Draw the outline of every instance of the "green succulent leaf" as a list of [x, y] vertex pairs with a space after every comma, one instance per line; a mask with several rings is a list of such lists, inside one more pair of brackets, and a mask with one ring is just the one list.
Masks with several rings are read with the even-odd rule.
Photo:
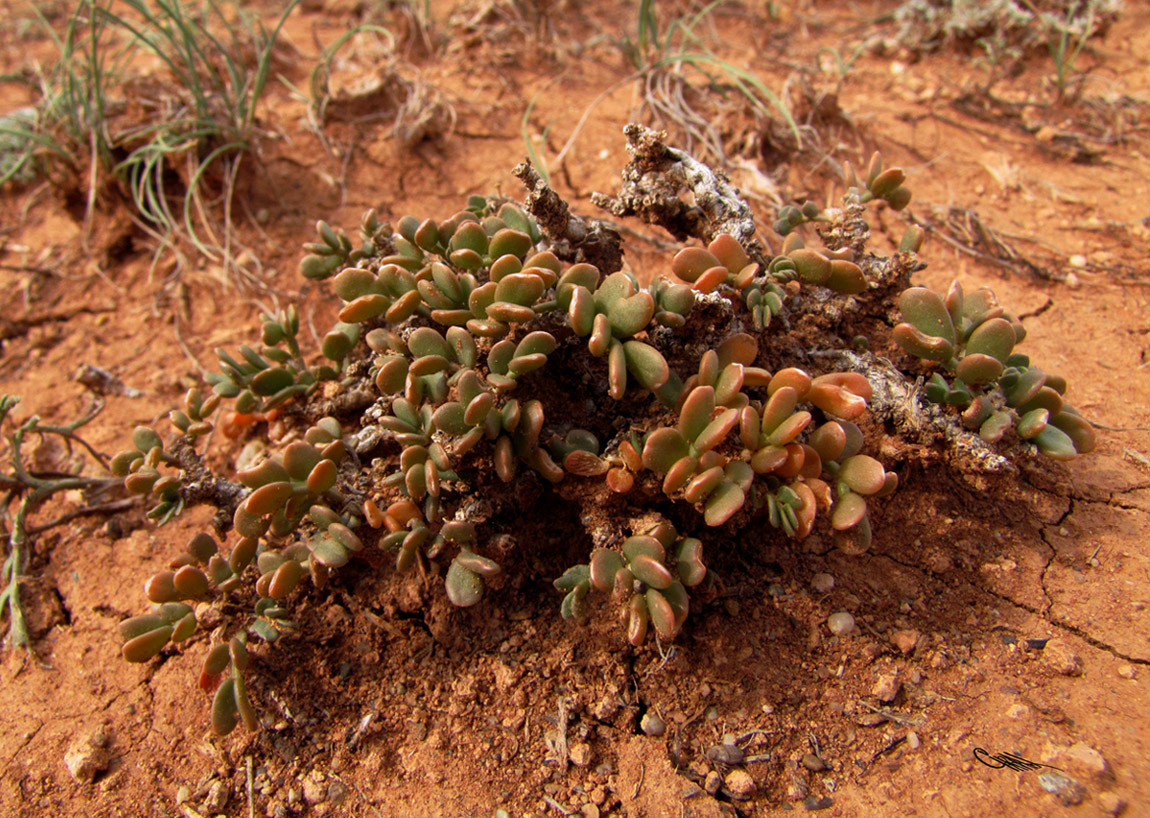
[[926, 287], [913, 287], [901, 292], [898, 305], [906, 321], [925, 336], [944, 339], [952, 350], [957, 343], [954, 325], [945, 304], [939, 295]]

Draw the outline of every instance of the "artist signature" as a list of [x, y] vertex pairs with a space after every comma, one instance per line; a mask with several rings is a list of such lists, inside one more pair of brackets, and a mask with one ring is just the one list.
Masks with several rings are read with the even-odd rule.
[[1009, 768], [1021, 772], [1036, 770], [1044, 767], [1061, 771], [1059, 768], [1044, 764], [1035, 763], [1013, 753], [1001, 753], [993, 755], [981, 747], [976, 747], [973, 752], [975, 759], [984, 765], [993, 769]]

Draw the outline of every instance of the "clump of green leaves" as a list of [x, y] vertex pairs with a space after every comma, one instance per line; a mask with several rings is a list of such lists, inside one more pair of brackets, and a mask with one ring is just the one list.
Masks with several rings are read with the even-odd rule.
[[643, 533], [626, 538], [619, 549], [599, 548], [591, 553], [590, 563], [569, 568], [554, 584], [557, 589], [566, 592], [561, 608], [563, 618], [579, 621], [589, 617], [588, 599], [591, 590], [612, 594], [613, 601], [620, 604], [628, 642], [637, 647], [643, 645], [652, 626], [661, 640], [672, 640], [682, 628], [689, 611], [689, 599], [686, 588], [701, 585], [708, 573], [702, 561], [702, 542], [696, 538], [679, 537], [673, 526], [664, 521], [651, 526]]
[[962, 423], [990, 443], [998, 443], [1012, 428], [1019, 438], [1032, 441], [1043, 454], [1059, 460], [1073, 459], [1077, 454], [1092, 451], [1096, 443], [1093, 428], [1063, 397], [1067, 387], [1065, 379], [1031, 366], [1029, 357], [1013, 350], [1027, 335], [1021, 321], [1004, 311], [989, 288], [981, 288], [967, 296], [957, 281], [952, 284], [945, 298], [924, 287], [913, 287], [901, 293], [898, 304], [905, 320], [895, 327], [892, 337], [903, 351], [937, 365], [924, 390], [925, 397], [933, 403], [952, 406], [962, 411]]
[[[195, 501], [216, 504], [219, 533], [234, 535], [230, 547], [203, 533], [144, 589], [155, 609], [124, 624], [125, 658], [142, 662], [186, 638], [196, 626], [189, 602], [220, 601], [251, 614], [228, 617], [201, 676], [215, 693], [213, 724], [220, 733], [253, 721], [243, 679], [249, 638], [270, 643], [299, 628], [290, 613], [293, 596], [307, 579], [320, 589], [361, 557], [383, 550], [399, 571], [439, 576], [451, 604], [470, 608], [499, 589], [506, 571], [507, 502], [529, 483], [551, 503], [575, 503], [595, 548], [554, 582], [566, 619], [587, 621], [601, 593], [621, 609], [628, 643], [640, 647], [652, 628], [660, 640], [672, 640], [685, 626], [692, 593], [708, 591], [703, 542], [761, 523], [799, 540], [823, 525], [848, 554], [871, 546], [871, 519], [899, 478], [868, 451], [879, 433], [868, 410], [877, 393], [866, 371], [809, 370], [768, 340], [801, 311], [852, 299], [887, 298], [890, 270], [911, 270], [924, 233], [912, 226], [894, 262], [865, 252], [867, 202], [901, 209], [910, 199], [904, 172], [875, 156], [864, 183], [854, 177], [841, 209], [783, 211], [787, 237], [772, 257], [742, 228], [743, 241], [722, 230], [707, 230], [707, 245], [685, 247], [669, 261], [669, 273], [644, 285], [624, 270], [605, 270], [579, 259], [512, 201], [475, 197], [446, 221], [402, 217], [394, 231], [369, 210], [356, 247], [344, 232], [322, 223], [300, 267], [305, 277], [328, 282], [342, 304], [336, 323], [311, 353], [302, 348], [295, 309], [264, 317], [261, 346], [241, 346], [238, 358], [221, 350], [210, 399], [193, 392], [170, 420], [179, 434], [170, 442], [143, 426], [114, 464], [134, 490], [160, 496], [152, 515], [165, 519]], [[940, 368], [927, 396], [958, 405], [990, 442], [1002, 416], [1056, 458], [1067, 450], [1057, 430], [1085, 451], [1086, 422], [1054, 400], [1066, 386], [1012, 353], [1020, 332], [983, 290], [964, 300], [959, 289], [944, 299], [913, 287], [899, 299], [907, 321], [894, 330], [894, 341]], [[283, 445], [224, 481], [207, 473], [193, 447], [223, 400], [246, 418], [278, 413], [287, 430]], [[653, 522], [641, 513], [657, 495], [667, 517]], [[808, 222], [819, 228], [823, 247], [799, 233]], [[854, 340], [830, 336], [826, 345], [846, 348]], [[370, 480], [361, 464], [375, 456]]]

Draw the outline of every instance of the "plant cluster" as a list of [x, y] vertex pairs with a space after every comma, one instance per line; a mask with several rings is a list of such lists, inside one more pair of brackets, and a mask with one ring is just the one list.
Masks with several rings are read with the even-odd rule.
[[1026, 330], [1017, 318], [1005, 312], [989, 289], [982, 287], [966, 297], [959, 282], [953, 282], [945, 298], [924, 287], [910, 287], [899, 296], [899, 305], [904, 321], [895, 326], [892, 338], [904, 352], [937, 365], [944, 372], [934, 371], [922, 392], [928, 401], [961, 409], [963, 424], [991, 443], [998, 443], [1011, 428], [1021, 439], [1032, 440], [1045, 455], [1062, 461], [1093, 450], [1096, 438], [1092, 427], [1063, 397], [1068, 384], [1063, 377], [1046, 373], [1030, 364], [1029, 356], [1013, 351], [1025, 336]]
[[[65, 425], [46, 424], [36, 414], [20, 421], [6, 438], [7, 447], [3, 454], [11, 468], [0, 473], [0, 488], [3, 492], [0, 510], [8, 534], [0, 576], [0, 616], [8, 615], [7, 641], [12, 648], [30, 648], [31, 638], [21, 600], [21, 582], [27, 571], [34, 535], [76, 516], [121, 510], [124, 505], [116, 502], [85, 506], [52, 521], [35, 526], [29, 516], [58, 492], [81, 491], [88, 495], [96, 495], [111, 489], [118, 481], [114, 478], [82, 475], [83, 461], [72, 457], [75, 445], [81, 447], [103, 467], [108, 466], [103, 457], [78, 435], [79, 430], [98, 415], [103, 404], [98, 404], [92, 411]], [[0, 426], [7, 424], [21, 398], [0, 394]], [[51, 444], [57, 445], [68, 462], [38, 463], [41, 446], [51, 451]], [[34, 439], [40, 441], [31, 457], [25, 447]]]
[[[229, 232], [232, 195], [241, 158], [255, 149], [259, 133], [255, 112], [267, 86], [279, 32], [298, 0], [289, 1], [271, 31], [241, 7], [207, 2], [197, 9], [172, 0], [127, 0], [117, 5], [79, 0], [60, 35], [36, 8], [41, 24], [58, 50], [58, 59], [38, 77], [40, 100], [36, 106], [0, 118], [0, 182], [29, 180], [34, 172], [63, 168], [63, 178], [88, 177], [88, 211], [92, 212], [104, 178], [114, 178], [130, 196], [141, 224], [167, 249], [181, 236], [206, 256], [218, 257], [229, 240], [217, 238], [215, 221], [209, 215], [213, 190], [222, 190], [225, 207], [223, 230]], [[162, 80], [139, 76], [130, 69], [131, 60], [141, 49], [158, 60], [168, 75]]]
[[[877, 395], [866, 372], [804, 369], [778, 351], [791, 321], [806, 312], [851, 299], [881, 298], [892, 270], [914, 270], [923, 232], [912, 226], [898, 255], [886, 260], [865, 251], [865, 202], [882, 200], [899, 209], [911, 199], [901, 169], [885, 169], [876, 154], [863, 181], [853, 177], [842, 208], [793, 207], [779, 214], [787, 238], [775, 255], [726, 214], [747, 212], [740, 201], [711, 207], [727, 188], [697, 191], [690, 204], [661, 190], [668, 214], [644, 213], [647, 220], [691, 224], [705, 245], [683, 247], [668, 264], [673, 276], [642, 283], [625, 269], [602, 269], [582, 259], [570, 236], [547, 233], [546, 191], [535, 185], [525, 209], [510, 201], [476, 197], [448, 220], [401, 218], [393, 230], [371, 212], [362, 221], [359, 244], [321, 221], [300, 267], [307, 278], [329, 281], [342, 306], [316, 357], [302, 353], [295, 311], [265, 317], [261, 344], [218, 354], [222, 371], [210, 378], [211, 398], [192, 391], [171, 418], [178, 434], [170, 444], [144, 426], [113, 464], [132, 490], [157, 496], [152, 516], [163, 519], [194, 502], [213, 502], [226, 548], [205, 532], [144, 586], [154, 611], [123, 623], [124, 658], [140, 663], [195, 633], [195, 602], [221, 598], [252, 603], [251, 616], [228, 619], [204, 667], [202, 686], [217, 690], [212, 722], [219, 733], [255, 722], [243, 680], [249, 636], [269, 643], [294, 630], [290, 599], [307, 577], [319, 589], [360, 554], [393, 551], [397, 570], [439, 574], [454, 606], [472, 607], [503, 580], [504, 499], [530, 483], [552, 503], [578, 503], [592, 544], [586, 559], [556, 578], [563, 617], [585, 622], [603, 602], [619, 610], [628, 643], [673, 639], [688, 619], [692, 594], [712, 594], [716, 579], [702, 559], [709, 535], [766, 525], [793, 539], [828, 529], [841, 549], [858, 554], [872, 543], [871, 516], [900, 481], [871, 453], [877, 431], [867, 406]], [[905, 322], [894, 329], [895, 343], [942, 368], [926, 397], [963, 409], [961, 421], [1000, 441], [1010, 426], [1055, 458], [1090, 449], [1089, 426], [1055, 398], [1066, 385], [1012, 353], [1021, 333], [985, 291], [943, 299], [912, 287], [899, 298]], [[232, 482], [209, 474], [194, 446], [224, 400], [236, 417], [277, 411], [293, 430], [280, 450], [243, 467]], [[651, 150], [669, 162], [694, 162], [642, 128], [631, 128], [634, 180]], [[819, 228], [824, 247], [808, 246], [796, 230], [807, 221]], [[853, 341], [831, 335], [825, 342], [846, 349]]]
[[904, 46], [915, 49], [930, 49], [956, 42], [972, 43], [983, 52], [993, 72], [999, 65], [1021, 59], [1026, 49], [1044, 45], [1055, 66], [1055, 87], [1060, 98], [1066, 95], [1076, 61], [1090, 38], [1103, 33], [1123, 7], [1120, 0], [993, 0], [906, 0], [893, 14], [900, 27], [895, 39]]

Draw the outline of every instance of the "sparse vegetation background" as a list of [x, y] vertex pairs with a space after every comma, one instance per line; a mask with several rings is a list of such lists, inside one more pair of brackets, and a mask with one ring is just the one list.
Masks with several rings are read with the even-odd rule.
[[[1146, 322], [1146, 9], [1116, 2], [894, 2], [862, 10], [816, 4], [641, 0], [621, 8], [571, 3], [298, 1], [287, 4], [89, 0], [6, 5], [0, 49], [0, 272], [10, 296], [0, 314], [3, 690], [0, 809], [11, 815], [766, 815], [782, 809], [842, 814], [1139, 813], [1146, 801], [1147, 534], [1150, 529], [1150, 327]], [[983, 765], [975, 749], [1015, 753], [1044, 767], [1020, 772]]]

